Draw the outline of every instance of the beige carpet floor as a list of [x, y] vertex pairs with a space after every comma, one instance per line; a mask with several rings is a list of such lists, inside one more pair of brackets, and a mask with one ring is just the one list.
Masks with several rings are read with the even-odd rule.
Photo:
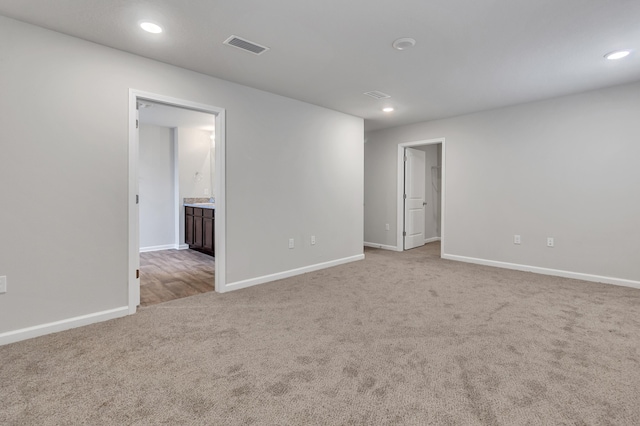
[[440, 260], [437, 244], [403, 253], [366, 249], [366, 260], [225, 294], [206, 293], [141, 309], [136, 315], [0, 347], [0, 425], [178, 425], [396, 425], [640, 425], [640, 290]]

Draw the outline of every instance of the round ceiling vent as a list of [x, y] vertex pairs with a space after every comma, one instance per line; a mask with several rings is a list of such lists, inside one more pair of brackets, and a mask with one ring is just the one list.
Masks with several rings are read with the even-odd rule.
[[416, 42], [414, 39], [410, 38], [400, 38], [396, 40], [395, 40], [392, 45], [394, 49], [401, 50], [405, 50], [411, 48], [415, 46]]

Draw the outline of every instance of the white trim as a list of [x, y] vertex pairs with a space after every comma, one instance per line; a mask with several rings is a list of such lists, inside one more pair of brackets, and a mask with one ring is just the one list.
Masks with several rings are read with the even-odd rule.
[[366, 242], [362, 243], [365, 247], [369, 247], [382, 249], [387, 250], [396, 251], [400, 252], [404, 250], [401, 249], [397, 249], [399, 248], [396, 246], [385, 245], [381, 244]]
[[215, 131], [215, 189], [214, 193], [216, 204], [215, 220], [214, 224], [215, 270], [215, 291], [224, 293], [226, 285], [226, 179], [226, 113], [225, 109], [221, 109], [216, 116]]
[[404, 228], [404, 201], [403, 197], [404, 191], [404, 146], [398, 144], [397, 173], [397, 222], [396, 233], [397, 243], [396, 247], [400, 250], [404, 250], [404, 240], [403, 236]]
[[227, 284], [225, 291], [229, 291], [241, 289], [281, 279], [287, 278], [306, 273], [356, 261], [362, 260], [366, 257], [363, 254], [353, 256], [303, 267], [268, 275], [236, 282]]
[[80, 316], [53, 322], [11, 331], [0, 334], [0, 346], [32, 338], [62, 331], [104, 321], [122, 317], [129, 314], [129, 306], [125, 306], [113, 309]]
[[442, 165], [441, 192], [440, 219], [441, 217], [440, 238], [442, 242], [441, 249], [441, 257], [443, 257], [445, 252], [445, 210], [446, 204], [445, 200], [446, 180], [446, 142], [444, 138], [431, 139], [402, 143], [398, 144], [397, 171], [397, 246], [402, 252], [404, 248], [403, 228], [404, 222], [404, 202], [403, 198], [404, 188], [404, 148], [436, 144], [442, 143], [441, 156]]
[[189, 248], [188, 244], [182, 244], [178, 245], [177, 249], [180, 250], [184, 250], [189, 249]]
[[424, 243], [427, 244], [432, 242], [441, 241], [441, 237], [432, 237], [430, 238], [425, 238]]
[[170, 244], [166, 245], [153, 246], [145, 247], [140, 247], [139, 251], [140, 253], [147, 252], [161, 251], [163, 250], [178, 249], [178, 247], [174, 244]]
[[580, 280], [603, 283], [640, 289], [640, 281], [631, 280], [574, 272], [526, 265], [475, 258], [455, 255], [444, 254], [441, 258], [450, 260], [496, 267], [501, 268], [535, 273], [545, 275], [555, 276]]
[[184, 228], [181, 218], [184, 209], [182, 201], [180, 199], [180, 183], [179, 154], [178, 128], [171, 128], [171, 134], [173, 153], [173, 158], [174, 162], [173, 166], [174, 204], [174, 244], [176, 248], [179, 248], [180, 244], [184, 242], [180, 239], [181, 229]]
[[129, 233], [128, 238], [129, 242], [128, 299], [129, 314], [135, 313], [140, 300], [140, 286], [139, 281], [136, 277], [136, 269], [139, 269], [139, 226], [138, 209], [135, 202], [135, 198], [138, 193], [138, 132], [135, 125], [136, 121], [136, 104], [138, 99], [161, 103], [172, 106], [194, 110], [215, 115], [216, 150], [215, 165], [215, 186], [216, 208], [215, 233], [216, 260], [215, 273], [215, 291], [224, 292], [226, 280], [226, 227], [225, 162], [225, 146], [226, 142], [225, 127], [225, 109], [213, 106], [129, 88]]
[[138, 192], [139, 184], [138, 174], [139, 164], [139, 142], [138, 138], [139, 134], [136, 124], [138, 120], [137, 99], [137, 94], [130, 88], [129, 93], [129, 150], [128, 185], [129, 189], [128, 196], [128, 268], [127, 272], [128, 278], [128, 298], [129, 314], [135, 313], [140, 300], [140, 290], [139, 279], [136, 273], [140, 266], [139, 259], [139, 209], [136, 204], [136, 196], [140, 193]]

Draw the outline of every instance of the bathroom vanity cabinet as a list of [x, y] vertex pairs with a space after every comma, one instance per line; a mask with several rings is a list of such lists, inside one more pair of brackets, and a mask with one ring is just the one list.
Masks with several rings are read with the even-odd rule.
[[215, 257], [215, 247], [214, 243], [215, 227], [215, 207], [200, 207], [192, 205], [185, 205], [185, 242], [190, 248]]

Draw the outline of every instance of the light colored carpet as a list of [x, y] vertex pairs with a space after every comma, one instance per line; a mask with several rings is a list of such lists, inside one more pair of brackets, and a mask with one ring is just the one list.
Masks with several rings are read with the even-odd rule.
[[445, 425], [640, 425], [640, 290], [445, 261], [437, 257], [438, 244], [404, 253], [367, 249], [366, 260], [226, 294], [208, 293], [144, 308], [133, 316], [0, 347], [0, 425], [115, 424], [120, 425], [199, 424], [217, 425], [262, 424]]

